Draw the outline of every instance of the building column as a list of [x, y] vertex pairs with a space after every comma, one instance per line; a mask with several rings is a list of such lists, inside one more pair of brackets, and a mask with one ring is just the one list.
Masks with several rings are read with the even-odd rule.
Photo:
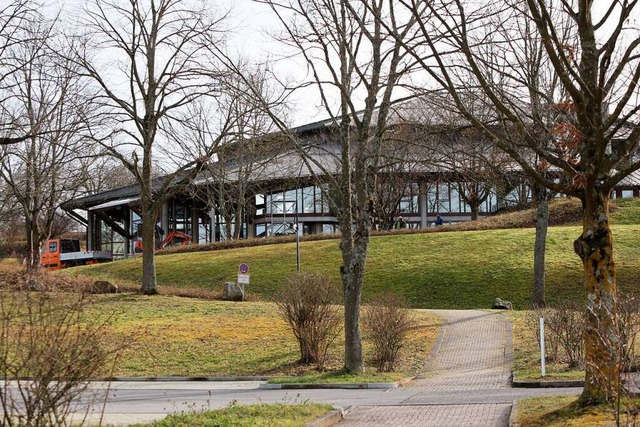
[[93, 243], [95, 239], [93, 233], [94, 235], [94, 215], [91, 211], [87, 211], [87, 249], [88, 251], [95, 250]]
[[247, 222], [247, 237], [248, 239], [255, 238], [256, 232], [256, 227], [255, 223], [251, 222]]
[[196, 206], [195, 200], [193, 200], [191, 204], [192, 216], [192, 243], [197, 244], [199, 244], [199, 214], [198, 210]]
[[161, 227], [164, 231], [165, 235], [163, 238], [168, 234], [169, 230], [169, 224], [168, 201], [165, 201], [165, 203], [163, 203], [161, 214]]
[[210, 242], [215, 242], [216, 240], [216, 212], [214, 208], [211, 208], [209, 212], [210, 224], [210, 231], [211, 235], [210, 238]]
[[426, 182], [422, 181], [419, 184], [419, 202], [420, 224], [420, 228], [427, 228], [428, 223], [427, 222], [427, 216], [428, 212], [427, 203], [427, 187]]
[[[129, 206], [125, 206], [126, 211], [126, 215], [124, 215], [124, 229], [128, 232], [126, 233], [131, 233], [131, 210]], [[131, 244], [131, 240], [128, 236], [124, 236], [124, 255], [123, 253], [125, 259], [129, 257], [130, 253]]]

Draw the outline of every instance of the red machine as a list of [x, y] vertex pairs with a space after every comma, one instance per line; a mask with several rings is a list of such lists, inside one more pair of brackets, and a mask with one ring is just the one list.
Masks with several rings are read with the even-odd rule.
[[[183, 246], [188, 245], [191, 241], [191, 236], [182, 232], [178, 231], [173, 231], [168, 233], [168, 234], [162, 241], [156, 242], [156, 250], [163, 249], [170, 246]], [[141, 253], [143, 250], [143, 244], [142, 240], [136, 240], [134, 246], [134, 251], [137, 253]]]

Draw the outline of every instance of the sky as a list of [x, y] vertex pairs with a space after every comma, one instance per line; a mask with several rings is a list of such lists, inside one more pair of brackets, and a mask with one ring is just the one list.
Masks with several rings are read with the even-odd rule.
[[[254, 63], [270, 62], [269, 69], [283, 80], [299, 80], [306, 78], [306, 69], [301, 61], [292, 59], [283, 59], [285, 49], [280, 42], [273, 39], [273, 34], [277, 34], [281, 29], [279, 20], [269, 6], [249, 0], [226, 0], [221, 3], [226, 3], [231, 9], [230, 23], [232, 30], [229, 36], [229, 49]], [[290, 119], [292, 125], [297, 126], [328, 118], [327, 114], [320, 107], [318, 102], [314, 102], [318, 97], [314, 89], [310, 88], [299, 92], [292, 100]]]

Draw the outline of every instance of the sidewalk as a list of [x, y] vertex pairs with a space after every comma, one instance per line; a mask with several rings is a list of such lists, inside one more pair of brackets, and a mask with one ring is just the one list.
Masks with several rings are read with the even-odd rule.
[[509, 388], [510, 367], [512, 358], [511, 349], [511, 325], [499, 311], [458, 311], [442, 310], [434, 312], [445, 320], [445, 324], [422, 374], [412, 383], [407, 391], [410, 395], [399, 405], [358, 406], [350, 411], [340, 426], [484, 426], [507, 426], [512, 406], [511, 399], [488, 392]]

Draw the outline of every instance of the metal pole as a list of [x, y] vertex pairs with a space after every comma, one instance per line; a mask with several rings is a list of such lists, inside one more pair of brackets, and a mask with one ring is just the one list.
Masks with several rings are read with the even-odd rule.
[[297, 189], [296, 191], [296, 202], [295, 206], [296, 206], [295, 210], [296, 232], [296, 271], [300, 273], [300, 259], [299, 238], [299, 225], [298, 210], [297, 193]]
[[544, 319], [542, 316], [540, 319], [540, 338], [541, 360], [541, 376], [544, 377], [546, 376], [546, 362], [545, 357], [546, 351], [545, 347], [544, 328]]
[[299, 272], [300, 272], [300, 258], [299, 241], [299, 237], [298, 224], [296, 224], [296, 271]]

